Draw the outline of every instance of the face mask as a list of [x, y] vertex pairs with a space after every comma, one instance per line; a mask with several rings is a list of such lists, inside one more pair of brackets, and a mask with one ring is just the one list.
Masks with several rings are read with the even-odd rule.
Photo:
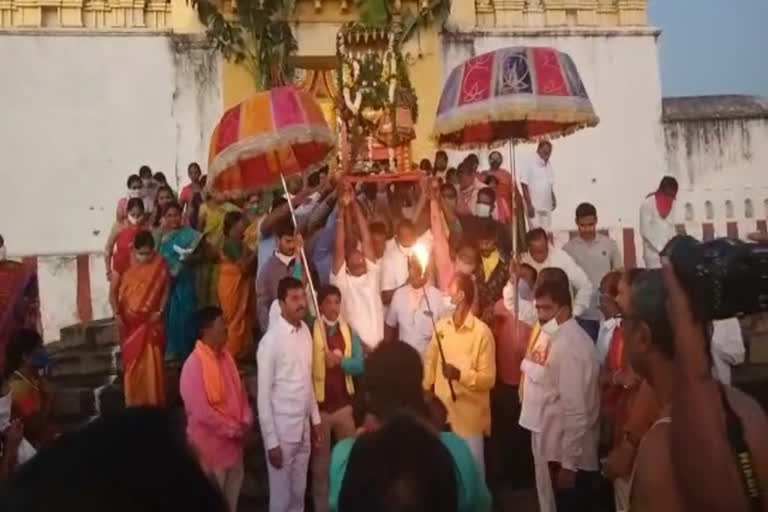
[[0, 248], [0, 261], [2, 261], [6, 260], [7, 256], [7, 250], [5, 246], [1, 247]]
[[455, 270], [456, 272], [468, 275], [472, 275], [475, 270], [475, 266], [460, 260], [457, 260], [455, 264]]
[[142, 192], [141, 189], [129, 189], [128, 192], [128, 198], [137, 198], [141, 197]]
[[412, 253], [412, 247], [405, 247], [397, 243], [399, 250], [407, 256], [410, 257]]
[[141, 216], [136, 216], [132, 214], [129, 214], [127, 218], [130, 224], [135, 225], [137, 225], [141, 220]]
[[541, 331], [551, 337], [555, 335], [558, 331], [560, 327], [556, 319], [556, 318], [560, 311], [559, 308], [553, 317], [553, 318], [541, 326]]
[[487, 218], [491, 216], [491, 206], [487, 204], [477, 203], [475, 206], [475, 216], [482, 218]]
[[326, 326], [331, 327], [336, 327], [339, 322], [339, 318], [337, 317], [333, 322], [323, 315], [321, 315], [322, 319]]
[[530, 301], [533, 300], [532, 291], [527, 281], [519, 277], [518, 282], [519, 295], [522, 300]]
[[149, 189], [153, 187], [153, 180], [151, 179], [142, 179], [142, 183], [144, 188], [147, 189]]
[[455, 311], [457, 307], [457, 305], [453, 303], [452, 298], [449, 296], [444, 296], [442, 300], [443, 300], [443, 306], [447, 311], [451, 312], [451, 313]]
[[152, 255], [151, 254], [147, 255], [137, 253], [135, 256], [136, 261], [141, 263], [145, 263], [151, 260], [152, 259]]
[[34, 368], [40, 370], [48, 367], [51, 362], [50, 357], [47, 352], [43, 347], [39, 347], [35, 352], [33, 352], [29, 359], [29, 364]]

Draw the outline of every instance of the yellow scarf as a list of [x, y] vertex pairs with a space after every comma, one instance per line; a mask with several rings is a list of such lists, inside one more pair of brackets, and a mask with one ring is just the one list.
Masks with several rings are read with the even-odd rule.
[[498, 250], [494, 250], [488, 257], [482, 257], [482, 263], [484, 275], [486, 282], [490, 277], [492, 273], [500, 262], [500, 258]]
[[[313, 369], [312, 374], [316, 402], [321, 403], [325, 401], [325, 381], [326, 371], [325, 362], [326, 338], [322, 331], [324, 327], [322, 319], [315, 319], [313, 327]], [[350, 358], [352, 355], [352, 340], [351, 331], [347, 323], [342, 320], [340, 320], [337, 326], [345, 342], [344, 353], [344, 358]], [[346, 374], [345, 381], [347, 391], [351, 397], [354, 393], [354, 386], [352, 377]]]

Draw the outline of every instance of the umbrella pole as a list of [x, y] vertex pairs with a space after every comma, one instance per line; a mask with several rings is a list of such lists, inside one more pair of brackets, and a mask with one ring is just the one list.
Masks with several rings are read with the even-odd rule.
[[[310, 287], [313, 303], [317, 317], [319, 318], [320, 314], [316, 290], [313, 281], [303, 245], [301, 248], [301, 257]], [[295, 211], [289, 196], [288, 201], [287, 200], [295, 231], [299, 228], [295, 215]], [[285, 178], [281, 171], [281, 181], [286, 195], [290, 196]]]
[[[518, 189], [515, 152], [515, 141], [511, 139], [508, 145], [509, 149], [510, 165], [512, 176], [512, 196], [513, 206], [512, 210], [516, 211]], [[519, 334], [518, 330], [519, 320], [519, 294], [518, 277], [516, 274], [514, 285], [514, 311], [515, 321], [513, 327], [513, 334], [515, 343]], [[513, 251], [512, 258], [519, 263], [517, 218], [515, 218], [513, 224], [512, 243]], [[517, 212], [516, 214], [526, 216], [525, 212]], [[525, 216], [522, 221], [525, 222]]]

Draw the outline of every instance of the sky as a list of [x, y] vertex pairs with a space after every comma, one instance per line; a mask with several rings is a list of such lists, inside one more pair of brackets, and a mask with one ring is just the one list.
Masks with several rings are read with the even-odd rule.
[[768, 0], [649, 0], [650, 22], [663, 30], [660, 41], [663, 90], [665, 96], [675, 96], [717, 94], [751, 94], [768, 96]]

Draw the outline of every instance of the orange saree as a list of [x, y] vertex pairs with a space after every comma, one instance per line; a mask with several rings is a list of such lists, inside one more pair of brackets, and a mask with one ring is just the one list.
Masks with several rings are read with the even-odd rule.
[[156, 255], [147, 263], [133, 262], [122, 276], [118, 293], [118, 305], [123, 324], [120, 331], [121, 345], [124, 373], [125, 406], [146, 406], [163, 405], [165, 401], [163, 359], [165, 337], [164, 316], [160, 314], [169, 286], [169, 271], [165, 261], [160, 255]]
[[253, 310], [252, 306], [254, 291], [251, 274], [242, 272], [238, 264], [244, 250], [242, 243], [225, 241], [222, 252], [218, 283], [218, 297], [228, 332], [226, 348], [234, 358], [239, 359], [247, 356], [252, 342], [252, 326]]

